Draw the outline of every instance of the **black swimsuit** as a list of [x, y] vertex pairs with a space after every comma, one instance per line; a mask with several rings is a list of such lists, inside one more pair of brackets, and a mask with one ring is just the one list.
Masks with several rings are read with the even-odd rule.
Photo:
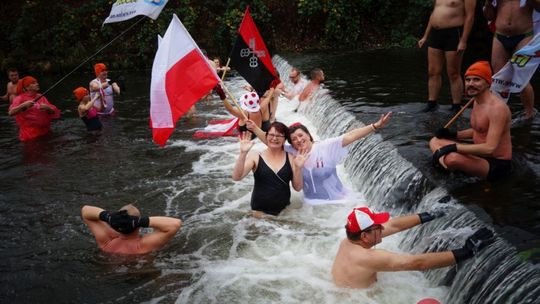
[[277, 215], [290, 204], [290, 199], [291, 193], [289, 183], [293, 177], [292, 168], [289, 161], [288, 153], [285, 153], [286, 159], [285, 163], [281, 169], [276, 173], [267, 165], [263, 158], [259, 154], [259, 160], [257, 168], [254, 173], [254, 178], [255, 182], [251, 199], [251, 209], [273, 215]]
[[102, 124], [98, 116], [95, 116], [91, 118], [90, 119], [85, 116], [81, 117], [87, 128], [88, 131], [94, 131], [101, 130], [102, 128]]

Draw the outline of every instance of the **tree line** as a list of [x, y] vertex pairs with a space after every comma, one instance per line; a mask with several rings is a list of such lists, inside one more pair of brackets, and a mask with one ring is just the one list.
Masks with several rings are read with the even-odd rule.
[[[196, 42], [210, 54], [226, 58], [234, 42], [246, 6], [250, 4], [250, 11], [271, 53], [287, 51], [368, 49], [393, 46], [412, 47], [425, 29], [433, 4], [432, 0], [268, 0], [196, 0], [170, 0], [156, 21], [147, 18], [99, 54], [93, 61], [107, 61], [112, 69], [145, 69], [151, 67], [157, 44], [157, 35], [165, 32], [173, 13], [177, 14]], [[5, 1], [0, 9], [3, 17], [0, 21], [3, 30], [0, 34], [0, 63], [2, 71], [14, 66], [24, 70], [59, 72], [75, 67], [141, 17], [122, 22], [102, 25], [115, 1], [109, 0], [97, 0], [47, 1], [28, 0], [24, 1]]]

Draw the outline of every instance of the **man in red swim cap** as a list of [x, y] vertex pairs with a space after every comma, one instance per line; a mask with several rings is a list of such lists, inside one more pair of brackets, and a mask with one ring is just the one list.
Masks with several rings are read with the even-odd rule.
[[[432, 159], [434, 166], [441, 166], [445, 169], [451, 171], [457, 170], [483, 179], [492, 180], [506, 176], [511, 172], [512, 147], [510, 131], [511, 123], [511, 113], [507, 105], [497, 96], [489, 90], [492, 75], [489, 63], [485, 61], [479, 61], [470, 66], [465, 75], [465, 87], [467, 95], [474, 98], [473, 106], [470, 118], [471, 128], [459, 131], [443, 128], [439, 129], [429, 143], [431, 149], [433, 153]], [[472, 139], [473, 144], [459, 142], [468, 139]]]

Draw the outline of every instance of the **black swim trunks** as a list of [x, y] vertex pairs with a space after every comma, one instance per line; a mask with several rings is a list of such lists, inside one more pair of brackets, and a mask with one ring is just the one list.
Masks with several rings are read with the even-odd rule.
[[489, 165], [489, 170], [486, 180], [491, 181], [507, 176], [511, 173], [512, 169], [512, 165], [511, 160], [505, 160], [487, 157], [483, 159], [485, 159], [488, 161]]
[[531, 31], [526, 33], [518, 35], [511, 36], [507, 36], [499, 33], [495, 33], [495, 37], [499, 40], [507, 52], [512, 53], [513, 53], [519, 43], [524, 39], [530, 36], [533, 36], [533, 31]]
[[463, 26], [459, 26], [455, 27], [440, 29], [431, 28], [430, 33], [428, 39], [428, 47], [429, 47], [445, 51], [456, 51], [463, 31]]

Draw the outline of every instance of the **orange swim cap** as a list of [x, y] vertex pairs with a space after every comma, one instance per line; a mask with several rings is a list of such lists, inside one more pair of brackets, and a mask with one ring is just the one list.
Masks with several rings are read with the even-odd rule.
[[74, 90], [73, 89], [73, 94], [74, 94], [77, 100], [78, 101], [80, 102], [83, 98], [89, 94], [89, 92], [86, 88], [82, 87], [79, 87]]
[[466, 78], [468, 76], [477, 76], [483, 78], [487, 83], [491, 85], [492, 81], [492, 73], [491, 68], [488, 62], [486, 61], [478, 61], [470, 66], [467, 70], [465, 74]]
[[106, 71], [107, 71], [107, 68], [105, 64], [102, 63], [98, 63], [94, 65], [94, 69], [96, 76], [97, 77], [101, 72]]
[[25, 88], [29, 85], [33, 83], [37, 83], [37, 81], [34, 77], [30, 76], [25, 76], [25, 77], [21, 79], [18, 81], [16, 90], [18, 95], [23, 93]]

